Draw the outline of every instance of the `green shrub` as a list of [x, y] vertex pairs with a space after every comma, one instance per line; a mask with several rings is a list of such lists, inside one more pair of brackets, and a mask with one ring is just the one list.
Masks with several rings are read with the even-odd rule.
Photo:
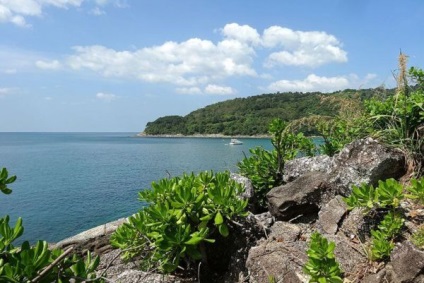
[[403, 192], [403, 188], [401, 184], [392, 178], [383, 181], [379, 180], [377, 189], [370, 185], [363, 184], [360, 186], [352, 186], [352, 191], [349, 197], [344, 198], [345, 203], [348, 205], [349, 209], [354, 209], [352, 208], [359, 207], [366, 208], [368, 211], [374, 208], [383, 208], [388, 207], [397, 208], [400, 202], [404, 197]]
[[[12, 243], [23, 234], [24, 230], [21, 217], [18, 219], [14, 227], [9, 226], [9, 216], [7, 215], [0, 219], [0, 282], [11, 282], [15, 283], [24, 282], [69, 282], [70, 279], [76, 279], [78, 283], [87, 279], [91, 282], [105, 282], [100, 278], [96, 278], [95, 270], [99, 263], [99, 257], [92, 258], [89, 251], [85, 261], [75, 255], [71, 258], [66, 256], [63, 250], [59, 249], [49, 250], [47, 241], [39, 241], [32, 247], [27, 240], [19, 247], [15, 247]], [[0, 172], [0, 188], [3, 193], [9, 194], [13, 191], [7, 186], [16, 180], [16, 176], [9, 177], [6, 168], [2, 168]]]
[[[369, 255], [371, 260], [383, 260], [389, 257], [394, 245], [394, 240], [403, 226], [404, 218], [398, 210], [401, 201], [405, 196], [403, 193], [403, 187], [400, 183], [393, 179], [388, 179], [385, 181], [378, 181], [378, 187], [375, 188], [371, 185], [367, 185], [363, 184], [358, 187], [354, 185], [350, 196], [344, 199], [350, 210], [356, 207], [365, 208], [367, 213], [374, 209], [385, 208], [391, 209], [378, 226], [376, 230], [371, 230], [372, 241], [371, 239], [370, 251]], [[417, 182], [413, 182], [413, 184], [417, 184]]]
[[272, 188], [283, 184], [283, 171], [285, 162], [292, 159], [301, 154], [311, 156], [314, 154], [315, 147], [312, 141], [301, 133], [296, 134], [291, 132], [286, 123], [279, 119], [274, 119], [269, 127], [269, 131], [272, 136], [271, 142], [274, 148], [271, 152], [260, 147], [250, 149], [251, 156], [245, 158], [237, 164], [241, 174], [251, 180], [259, 206], [262, 210], [266, 210], [266, 194]]
[[305, 273], [311, 276], [310, 283], [323, 283], [327, 282], [332, 283], [340, 283], [344, 281], [341, 278], [342, 274], [339, 265], [335, 259], [334, 252], [335, 246], [335, 242], [328, 242], [328, 240], [318, 233], [316, 232], [311, 235], [310, 241], [309, 248], [307, 252], [309, 258], [303, 269]]
[[372, 240], [370, 250], [370, 256], [372, 260], [382, 260], [388, 258], [390, 254], [394, 247], [394, 239], [402, 229], [404, 223], [404, 219], [398, 213], [388, 212], [378, 226], [378, 230], [371, 230]]
[[197, 175], [192, 174], [170, 179], [163, 179], [158, 182], [152, 182], [152, 190], [145, 190], [139, 193], [139, 199], [149, 204], [138, 213], [130, 217], [128, 222], [119, 227], [111, 238], [112, 245], [123, 250], [123, 259], [127, 260], [138, 255], [142, 255], [142, 269], [158, 268], [166, 273], [172, 272], [182, 263], [188, 266], [202, 259], [206, 261], [205, 243], [213, 243], [218, 234], [224, 237], [229, 235], [229, 226], [235, 217], [247, 215], [246, 211], [247, 201], [240, 198], [244, 187], [230, 178], [229, 172], [219, 173], [203, 172]]
[[411, 181], [411, 185], [407, 187], [406, 186], [406, 190], [410, 193], [405, 195], [405, 196], [411, 199], [417, 200], [420, 204], [424, 205], [424, 177], [423, 177], [419, 179], [412, 179]]

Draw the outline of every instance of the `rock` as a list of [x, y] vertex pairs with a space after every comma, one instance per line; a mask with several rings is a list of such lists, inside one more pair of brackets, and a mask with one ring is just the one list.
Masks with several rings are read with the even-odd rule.
[[401, 283], [405, 282], [414, 282], [414, 280], [418, 275], [424, 271], [424, 252], [416, 248], [413, 244], [408, 241], [406, 241], [395, 247], [391, 254], [391, 265], [393, 266], [393, 270], [396, 275], [397, 282]]
[[321, 155], [313, 157], [306, 157], [298, 158], [291, 160], [285, 163], [284, 170], [283, 180], [286, 182], [291, 182], [293, 181], [302, 175], [309, 172], [322, 172], [327, 173], [331, 172], [333, 165], [332, 158], [326, 155]]
[[292, 182], [275, 188], [268, 192], [267, 197], [269, 205], [269, 210], [271, 213], [277, 220], [288, 221], [294, 220], [296, 217], [298, 221], [313, 221], [317, 219], [318, 212], [322, 205], [334, 197], [335, 192], [328, 182], [329, 176], [328, 174], [319, 172], [311, 172], [303, 175]]
[[239, 175], [240, 174], [231, 173], [230, 176], [230, 178], [243, 185], [245, 189], [244, 193], [240, 196], [246, 199], [250, 199], [250, 198], [254, 197], [254, 189], [252, 184], [250, 180], [246, 177]]
[[325, 205], [323, 207], [318, 214], [318, 221], [317, 225], [322, 232], [328, 234], [335, 235], [338, 230], [342, 218], [346, 215], [347, 211], [347, 205], [343, 200], [341, 196], [337, 196], [331, 200]]
[[201, 278], [200, 282], [236, 282], [242, 276], [247, 276], [246, 262], [250, 248], [256, 245], [258, 240], [265, 236], [266, 230], [262, 225], [260, 225], [255, 217], [251, 215], [250, 217], [237, 219], [239, 225], [230, 223], [230, 232], [228, 237], [222, 237], [217, 231], [210, 237], [215, 239], [215, 244], [206, 244], [207, 265], [202, 265], [200, 274]]
[[271, 230], [271, 234], [270, 232], [269, 238], [276, 240], [280, 242], [284, 241], [285, 242], [294, 242], [298, 240], [301, 233], [301, 230], [299, 226], [294, 224], [289, 223], [280, 221], [278, 221], [272, 226]]
[[263, 230], [267, 230], [272, 226], [274, 222], [274, 218], [270, 213], [268, 210], [267, 212], [266, 212], [259, 214], [251, 214], [251, 213], [247, 216], [248, 220], [250, 218], [252, 218], [252, 221], [255, 221], [257, 225], [263, 229]]
[[110, 222], [82, 232], [72, 237], [63, 240], [55, 244], [51, 244], [51, 248], [57, 248], [66, 249], [66, 247], [73, 246], [78, 253], [82, 255], [86, 255], [86, 251], [90, 251], [98, 254], [102, 254], [112, 249], [112, 248], [109, 242], [110, 236], [118, 227], [126, 221], [126, 218], [122, 218], [115, 221]]
[[[276, 282], [308, 282], [308, 277], [303, 272], [302, 268], [308, 260], [307, 251], [309, 244], [305, 237], [310, 231], [305, 230], [306, 224], [299, 225], [278, 221], [273, 225], [268, 239], [262, 241], [255, 247], [250, 250], [246, 265], [248, 269], [251, 283], [268, 282], [269, 276], [273, 276]], [[323, 235], [330, 241], [335, 242], [336, 247], [334, 252], [342, 270], [346, 271], [346, 274], [356, 274], [360, 273], [363, 267], [367, 265], [367, 260], [361, 253], [361, 247], [359, 243], [351, 242], [349, 238], [342, 235]]]
[[230, 178], [243, 185], [245, 190], [241, 197], [248, 200], [248, 206], [247, 208], [250, 212], [255, 213], [259, 212], [260, 210], [257, 199], [256, 200], [254, 189], [252, 184], [250, 180], [246, 177], [239, 175], [240, 174], [231, 173]]
[[[183, 282], [183, 280], [175, 276], [159, 274], [158, 273], [148, 272], [141, 271], [139, 263], [137, 260], [126, 263], [122, 262], [119, 255], [119, 250], [112, 250], [102, 255], [100, 259], [100, 263], [97, 272], [97, 276], [107, 276], [108, 281], [112, 282], [129, 283], [137, 282], [156, 283], [170, 283]], [[185, 282], [191, 282], [189, 281], [184, 281]]]
[[377, 185], [379, 180], [385, 180], [389, 178], [393, 178], [397, 179], [404, 175], [406, 171], [405, 155], [402, 152], [393, 148], [386, 146], [371, 138], [366, 138], [355, 141], [347, 145], [339, 154], [334, 156], [331, 173], [332, 177], [330, 183], [334, 183], [338, 187], [341, 194], [346, 196], [350, 194], [352, 185], [359, 185], [363, 183]]
[[364, 267], [368, 265], [368, 260], [363, 254], [363, 247], [360, 243], [353, 241], [347, 237], [342, 234], [338, 235], [328, 235], [324, 234], [323, 236], [329, 241], [335, 242], [336, 246], [334, 251], [335, 257], [341, 268], [345, 273], [345, 277], [352, 280], [351, 276], [356, 274], [360, 274]]
[[269, 238], [263, 241], [257, 246], [250, 249], [246, 265], [249, 275], [250, 283], [269, 283], [271, 277], [276, 282], [285, 282], [298, 283], [307, 281], [302, 271], [302, 267], [307, 260], [306, 252], [307, 246], [305, 241], [297, 241], [301, 232], [300, 228], [297, 225], [283, 222], [276, 222], [273, 227]]
[[396, 283], [395, 276], [393, 271], [390, 265], [388, 265], [377, 273], [375, 274], [366, 275], [362, 281], [362, 283]]

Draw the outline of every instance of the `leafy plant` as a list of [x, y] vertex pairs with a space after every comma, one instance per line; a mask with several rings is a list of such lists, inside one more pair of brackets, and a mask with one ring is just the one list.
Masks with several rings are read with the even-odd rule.
[[255, 190], [255, 196], [261, 209], [266, 209], [266, 193], [271, 189], [276, 186], [283, 184], [283, 170], [286, 161], [293, 159], [300, 154], [313, 156], [315, 147], [312, 141], [301, 133], [296, 134], [290, 131], [288, 124], [279, 119], [274, 119], [269, 126], [269, 132], [272, 136], [271, 142], [274, 148], [271, 152], [259, 147], [250, 149], [251, 156], [245, 158], [238, 163], [239, 172], [250, 179]]
[[378, 181], [378, 187], [375, 188], [371, 185], [362, 184], [361, 187], [353, 186], [352, 192], [350, 196], [344, 199], [350, 210], [356, 207], [365, 208], [367, 213], [374, 209], [383, 208], [390, 208], [391, 210], [378, 225], [377, 229], [371, 231], [372, 241], [371, 239], [370, 254], [371, 260], [381, 260], [387, 258], [390, 254], [394, 246], [393, 240], [403, 227], [404, 219], [397, 210], [400, 204], [400, 201], [404, 198], [403, 187], [400, 183], [393, 179], [388, 179], [385, 181]]
[[361, 184], [361, 186], [352, 186], [352, 191], [350, 195], [343, 199], [348, 206], [350, 210], [355, 207], [360, 207], [364, 208], [368, 211], [374, 208], [383, 208], [387, 207], [396, 208], [399, 206], [400, 201], [404, 198], [402, 185], [392, 178], [383, 181], [379, 180], [377, 189], [371, 185]]
[[391, 252], [394, 248], [394, 244], [393, 240], [401, 230], [404, 224], [404, 220], [398, 213], [388, 212], [378, 226], [378, 230], [372, 230], [371, 233], [372, 237], [373, 237], [370, 250], [371, 251], [370, 255], [372, 260], [381, 260], [389, 257]]
[[365, 208], [368, 210], [370, 210], [374, 208], [376, 200], [376, 192], [375, 188], [371, 185], [362, 184], [359, 186], [352, 185], [352, 191], [349, 197], [343, 199], [348, 206], [349, 209], [352, 209], [356, 207], [360, 207]]
[[305, 265], [303, 269], [305, 273], [311, 276], [311, 278], [309, 282], [314, 283], [316, 282], [323, 283], [327, 282], [332, 283], [340, 283], [344, 281], [341, 279], [342, 273], [340, 268], [334, 256], [335, 242], [328, 242], [328, 240], [318, 233], [316, 232], [311, 235], [310, 241], [309, 248], [307, 252], [309, 260]]
[[[60, 249], [49, 250], [47, 241], [39, 241], [32, 247], [27, 240], [19, 247], [15, 247], [12, 243], [23, 234], [24, 230], [20, 217], [13, 228], [9, 224], [10, 217], [7, 215], [0, 219], [0, 282], [11, 282], [15, 283], [24, 282], [68, 282], [71, 278], [75, 279], [79, 282], [88, 278], [92, 282], [105, 282], [100, 278], [96, 278], [95, 270], [99, 263], [99, 257], [92, 258], [89, 251], [85, 261], [75, 255], [71, 258], [66, 256], [70, 249], [66, 253]], [[0, 172], [0, 188], [3, 193], [9, 194], [13, 191], [7, 186], [16, 180], [16, 176], [8, 177], [8, 173], [6, 168], [2, 168]]]
[[407, 187], [406, 186], [406, 190], [410, 193], [405, 195], [408, 198], [417, 200], [422, 204], [424, 204], [424, 177], [423, 177], [419, 179], [412, 179], [411, 181], [411, 185]]
[[9, 187], [8, 189], [8, 185], [12, 183], [16, 180], [17, 177], [15, 176], [8, 177], [8, 172], [6, 168], [2, 168], [0, 171], [0, 189], [2, 193], [6, 194], [10, 194], [12, 191]]
[[166, 273], [172, 272], [183, 262], [187, 267], [199, 260], [207, 260], [205, 252], [205, 243], [213, 243], [218, 235], [226, 238], [229, 234], [229, 226], [235, 217], [246, 216], [247, 201], [240, 198], [243, 187], [230, 178], [229, 172], [218, 173], [208, 172], [203, 172], [197, 175], [188, 174], [170, 179], [163, 179], [158, 182], [152, 182], [152, 190], [144, 190], [139, 193], [139, 199], [149, 204], [138, 213], [129, 218], [128, 222], [119, 227], [111, 238], [111, 244], [124, 250], [123, 259], [129, 259], [137, 255], [143, 255], [142, 265], [144, 269], [158, 268]]

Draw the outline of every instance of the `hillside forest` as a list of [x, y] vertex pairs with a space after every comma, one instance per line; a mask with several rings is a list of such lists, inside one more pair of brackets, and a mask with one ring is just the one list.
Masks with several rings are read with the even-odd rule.
[[[392, 96], [396, 90], [392, 89], [377, 88], [375, 89], [364, 89], [360, 90], [348, 89], [341, 91], [326, 94], [318, 92], [303, 93], [299, 92], [272, 93], [253, 96], [245, 98], [237, 98], [213, 104], [194, 111], [185, 116], [178, 116], [174, 115], [161, 117], [152, 122], [148, 122], [143, 133], [149, 135], [188, 135], [219, 134], [229, 136], [243, 136], [268, 135], [268, 127], [273, 119], [278, 118], [284, 121], [288, 122], [301, 119], [312, 115], [327, 116], [333, 116], [338, 113], [339, 107], [338, 103], [332, 103], [328, 101], [339, 101], [344, 98], [354, 98], [362, 100], [368, 99], [375, 96]], [[305, 128], [301, 130], [306, 134], [317, 134], [312, 130]]]

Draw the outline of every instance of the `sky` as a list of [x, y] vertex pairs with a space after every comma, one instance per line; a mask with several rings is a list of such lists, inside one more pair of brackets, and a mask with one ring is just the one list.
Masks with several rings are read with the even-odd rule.
[[142, 132], [146, 123], [168, 115], [186, 115], [195, 110], [220, 101], [268, 93], [291, 91], [306, 92], [316, 91], [331, 92], [348, 88], [357, 89], [384, 86], [388, 88], [396, 86], [394, 78], [398, 68], [397, 60], [400, 50], [408, 56], [408, 65], [424, 68], [424, 0], [262, 0], [178, 0], [0, 0], [0, 132]]

